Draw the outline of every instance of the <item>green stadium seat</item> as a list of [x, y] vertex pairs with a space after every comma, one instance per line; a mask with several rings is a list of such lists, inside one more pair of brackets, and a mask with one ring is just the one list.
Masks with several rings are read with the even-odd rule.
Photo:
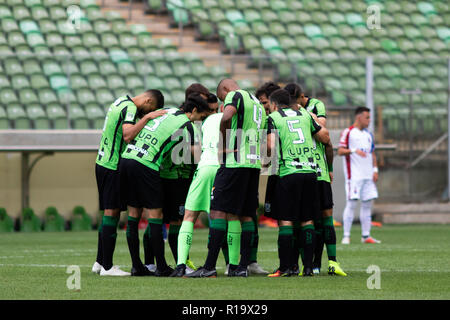
[[404, 25], [403, 27], [406, 37], [407, 37], [412, 40], [421, 37], [421, 33], [420, 29], [413, 25], [409, 24], [408, 25]]
[[146, 77], [145, 78], [145, 87], [155, 89], [162, 90], [166, 89], [163, 82], [159, 76], [151, 75]]
[[44, 231], [49, 232], [60, 232], [64, 231], [65, 225], [65, 224], [64, 220], [55, 207], [48, 207], [45, 212], [45, 214]]
[[100, 129], [103, 127], [104, 123], [105, 114], [101, 107], [95, 102], [91, 102], [93, 103], [86, 104], [85, 107], [86, 115], [89, 120], [91, 123], [91, 127], [95, 129]]
[[19, 25], [18, 25], [16, 20], [12, 18], [5, 18], [1, 20], [1, 27], [3, 31], [7, 33], [16, 31], [20, 31]]
[[14, 129], [31, 129], [31, 124], [24, 109], [19, 105], [21, 104], [8, 104], [6, 108], [6, 111], [9, 119], [12, 123]]
[[163, 80], [164, 84], [166, 88], [170, 88], [171, 90], [176, 89], [183, 89], [181, 85], [181, 83], [179, 79], [175, 77], [171, 76], [172, 77], [165, 77]]
[[45, 34], [53, 32], [58, 32], [58, 29], [56, 25], [52, 20], [48, 19], [43, 19], [39, 21], [39, 28], [41, 33]]
[[58, 103], [58, 99], [56, 95], [53, 90], [44, 88], [44, 89], [39, 90], [38, 94], [39, 98], [39, 101], [41, 105], [48, 105], [52, 103]]
[[51, 103], [45, 105], [47, 115], [49, 119], [53, 124], [53, 128], [56, 129], [68, 129], [69, 127], [69, 123], [65, 109], [63, 109], [59, 103]]
[[308, 25], [304, 25], [304, 31], [306, 35], [310, 38], [323, 37], [323, 35], [321, 30], [319, 26], [314, 24], [306, 24]]
[[163, 77], [166, 77], [172, 75], [173, 73], [171, 66], [167, 63], [163, 62], [156, 62], [158, 63], [154, 63], [155, 72], [157, 76], [165, 78]]
[[102, 104], [107, 104], [110, 102], [112, 103], [115, 99], [114, 95], [113, 95], [109, 89], [110, 88], [104, 89], [95, 90], [97, 91], [95, 93], [97, 101], [101, 103]]
[[71, 228], [72, 231], [88, 231], [92, 229], [92, 219], [86, 212], [83, 206], [78, 206], [74, 208], [72, 213]]
[[[39, 33], [31, 33], [26, 35], [26, 39], [29, 46], [33, 48], [46, 46], [46, 42], [43, 36]], [[48, 51], [48, 48], [47, 49]]]
[[70, 84], [71, 88], [75, 90], [87, 88], [89, 87], [86, 77], [80, 74], [71, 74], [70, 79]]
[[14, 90], [19, 90], [27, 88], [30, 88], [30, 83], [28, 79], [25, 75], [21, 74], [16, 74], [18, 75], [11, 76], [11, 85]]
[[137, 73], [137, 71], [133, 63], [124, 61], [117, 64], [118, 69], [118, 73], [125, 76], [133, 75]]
[[299, 35], [303, 35], [304, 33], [304, 31], [302, 25], [296, 23], [292, 23], [288, 25], [287, 26], [287, 32], [289, 35], [294, 37]]
[[22, 212], [22, 220], [20, 226], [20, 231], [23, 232], [37, 232], [41, 231], [41, 223], [40, 219], [36, 216], [32, 208], [24, 208]]
[[321, 24], [329, 22], [328, 21], [328, 17], [326, 13], [322, 11], [314, 11], [310, 13], [312, 14], [311, 15], [312, 21], [316, 23], [321, 25]]
[[9, 122], [6, 111], [5, 110], [3, 107], [3, 106], [0, 105], [0, 130], [10, 129], [9, 128]]
[[6, 233], [13, 232], [14, 230], [14, 222], [11, 217], [9, 217], [5, 208], [0, 208], [0, 233]]
[[61, 75], [64, 74], [62, 69], [58, 62], [52, 59], [48, 59], [44, 61], [43, 60], [42, 65], [43, 73], [47, 76]]
[[135, 75], [130, 75], [132, 76], [128, 76], [125, 80], [126, 86], [127, 88], [131, 88], [132, 92], [136, 95], [141, 93], [146, 90], [144, 83], [144, 81], [142, 77]]
[[122, 76], [115, 74], [117, 75], [110, 75], [107, 79], [107, 83], [109, 88], [113, 90], [121, 89], [126, 87], [124, 79]]
[[8, 35], [8, 43], [10, 47], [16, 47], [18, 46], [27, 44], [27, 43], [23, 35], [20, 31], [16, 32], [10, 32]]
[[11, 86], [10, 80], [9, 80], [8, 76], [4, 75], [6, 74], [0, 73], [0, 89], [4, 88], [8, 88], [8, 90]]
[[135, 63], [137, 74], [144, 75], [154, 74], [155, 72], [153, 67], [149, 62], [145, 61], [139, 61]]
[[13, 17], [17, 20], [22, 20], [26, 19], [31, 18], [31, 16], [30, 12], [27, 7], [19, 5], [13, 7]]
[[348, 105], [348, 102], [347, 97], [343, 92], [335, 90], [334, 90], [332, 91], [331, 92], [331, 97], [332, 101], [335, 106], [344, 106]]
[[32, 88], [36, 90], [48, 88], [50, 88], [50, 85], [47, 79], [43, 74], [37, 73], [36, 74], [32, 74], [30, 77], [30, 81], [31, 87]]
[[68, 118], [70, 119], [71, 127], [71, 128], [76, 129], [89, 129], [89, 121], [84, 110], [83, 109], [79, 104], [70, 104], [68, 107]]
[[281, 47], [278, 41], [275, 37], [268, 36], [265, 36], [261, 37], [261, 44], [264, 49], [270, 52], [270, 51], [277, 50], [281, 50]]
[[26, 106], [30, 104], [38, 103], [39, 102], [38, 97], [34, 91], [31, 89], [27, 88], [19, 91], [19, 100], [22, 105]]
[[15, 91], [9, 88], [4, 88], [0, 90], [0, 100], [4, 105], [8, 105], [14, 103], [18, 103], [19, 101]]
[[12, 13], [10, 9], [7, 5], [3, 4], [0, 4], [0, 19], [11, 18], [13, 17]]
[[77, 97], [76, 96], [72, 90], [72, 88], [68, 89], [62, 89], [57, 91], [57, 93], [58, 99], [61, 105], [66, 105], [78, 103]]
[[124, 51], [119, 49], [112, 49], [114, 50], [109, 50], [109, 54], [112, 61], [116, 63], [125, 62], [129, 62], [130, 60], [128, 55], [127, 52]]
[[63, 36], [61, 36], [61, 34], [54, 32], [56, 33], [48, 33], [46, 36], [46, 43], [48, 47], [52, 48], [57, 46], [61, 46], [65, 44]]
[[268, 25], [265, 22], [261, 21], [256, 21], [251, 24], [251, 27], [253, 35], [258, 36], [262, 36], [266, 35], [271, 34], [271, 32]]
[[44, 7], [37, 5], [38, 6], [33, 6], [29, 9], [31, 9], [31, 14], [32, 18], [36, 21], [40, 21], [45, 19], [49, 19], [50, 17], [49, 13], [48, 12]]
[[243, 46], [246, 51], [250, 51], [253, 49], [257, 48], [261, 48], [261, 43], [259, 39], [255, 36], [250, 34], [248, 35], [243, 36], [242, 40]]
[[38, 104], [34, 104], [27, 106], [26, 110], [28, 118], [32, 121], [34, 130], [35, 129], [42, 130], [50, 129], [50, 123], [48, 118], [43, 108]]
[[64, 7], [57, 6], [56, 6], [49, 8], [49, 12], [51, 20], [56, 21], [60, 20], [64, 20], [67, 21], [67, 17], [68, 19], [66, 12], [63, 8]]
[[93, 60], [85, 60], [80, 63], [80, 70], [82, 75], [86, 76], [99, 73], [99, 68], [98, 70], [97, 63]]

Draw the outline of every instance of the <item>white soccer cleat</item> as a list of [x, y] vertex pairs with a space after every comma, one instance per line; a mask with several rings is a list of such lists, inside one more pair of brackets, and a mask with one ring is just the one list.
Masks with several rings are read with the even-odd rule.
[[96, 261], [93, 265], [92, 270], [93, 273], [100, 274], [101, 268], [102, 270], [102, 265], [100, 264]]
[[342, 238], [341, 244], [350, 244], [350, 237], [343, 237], [343, 240]]
[[190, 274], [194, 272], [195, 270], [187, 266], [186, 265], [185, 274]]
[[157, 267], [156, 266], [155, 264], [149, 264], [144, 266], [151, 272], [155, 272]]
[[227, 276], [228, 276], [229, 270], [229, 264], [227, 264], [225, 270], [224, 275]]
[[131, 276], [131, 273], [127, 272], [124, 271], [119, 268], [119, 266], [113, 266], [111, 269], [107, 270], [106, 270], [102, 267], [100, 272], [100, 276]]
[[254, 262], [248, 265], [248, 270], [249, 274], [262, 275], [268, 275], [269, 273], [269, 272], [263, 269], [257, 262]]
[[361, 238], [361, 242], [364, 243], [374, 244], [381, 243], [381, 241], [369, 236], [370, 237], [365, 238]]

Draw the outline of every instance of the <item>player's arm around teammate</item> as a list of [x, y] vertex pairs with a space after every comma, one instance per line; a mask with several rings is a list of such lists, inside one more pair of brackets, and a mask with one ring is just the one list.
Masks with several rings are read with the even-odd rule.
[[[121, 211], [127, 208], [121, 203], [120, 196], [120, 186], [119, 163], [121, 158], [121, 154], [125, 145], [129, 139], [134, 139], [135, 134], [130, 134], [130, 130], [138, 128], [142, 125], [143, 119], [136, 123], [137, 116], [146, 116], [145, 124], [148, 119], [156, 118], [166, 111], [153, 111], [163, 107], [164, 103], [164, 98], [162, 94], [159, 90], [149, 90], [141, 94], [132, 98], [127, 95], [119, 98], [111, 105], [107, 113], [103, 130], [101, 142], [96, 163], [96, 176], [99, 194], [100, 210], [104, 210], [104, 215], [99, 230], [97, 259], [93, 266], [92, 271], [105, 276], [130, 275], [122, 271], [117, 267], [113, 267], [112, 259], [117, 235], [117, 227]], [[126, 131], [127, 136], [126, 141], [124, 136]]]

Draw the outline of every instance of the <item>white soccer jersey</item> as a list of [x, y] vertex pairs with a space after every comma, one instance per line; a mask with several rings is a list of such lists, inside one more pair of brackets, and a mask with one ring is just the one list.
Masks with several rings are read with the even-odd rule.
[[372, 155], [374, 151], [374, 142], [373, 135], [366, 129], [361, 130], [353, 126], [351, 126], [343, 131], [340, 138], [339, 147], [342, 147], [350, 149], [359, 149], [366, 153], [366, 157], [362, 157], [355, 152], [343, 157], [344, 173], [346, 180], [355, 180], [353, 181], [368, 179], [373, 179], [373, 159]]

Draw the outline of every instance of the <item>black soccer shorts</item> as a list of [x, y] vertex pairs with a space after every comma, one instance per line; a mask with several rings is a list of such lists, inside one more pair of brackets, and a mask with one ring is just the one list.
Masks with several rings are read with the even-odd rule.
[[211, 199], [211, 210], [220, 211], [240, 216], [252, 217], [256, 215], [256, 210], [259, 206], [258, 195], [259, 179], [260, 169], [252, 168], [228, 168], [221, 166], [218, 170], [215, 179]]
[[185, 203], [189, 189], [192, 179], [181, 178], [177, 179], [169, 179], [161, 178], [162, 185], [163, 189], [163, 223], [169, 223], [172, 221], [178, 221], [183, 219], [185, 210]]
[[120, 167], [121, 177], [121, 194], [126, 204], [129, 206], [137, 208], [144, 208], [151, 209], [162, 208], [163, 202], [163, 190], [160, 175], [159, 177], [159, 172], [149, 168], [137, 161], [132, 159], [121, 159]]
[[274, 174], [276, 175], [270, 175], [268, 178], [266, 189], [264, 208], [264, 215], [267, 217], [274, 218], [272, 219], [277, 219], [276, 206], [276, 194], [275, 196], [276, 188], [280, 178], [279, 175]]
[[297, 173], [281, 177], [277, 185], [275, 194], [277, 203], [276, 207], [277, 217], [280, 220], [305, 222], [304, 221], [314, 220], [319, 216], [320, 212], [319, 200], [317, 188], [317, 177], [315, 173]]
[[326, 181], [317, 181], [320, 207], [320, 211], [331, 209], [332, 209], [334, 205], [333, 200], [332, 192], [331, 183]]
[[111, 209], [121, 209], [121, 211], [126, 210], [126, 204], [121, 200], [120, 181], [120, 175], [119, 170], [112, 170], [104, 167], [96, 163], [95, 172], [98, 191], [99, 197], [99, 206], [100, 210]]

